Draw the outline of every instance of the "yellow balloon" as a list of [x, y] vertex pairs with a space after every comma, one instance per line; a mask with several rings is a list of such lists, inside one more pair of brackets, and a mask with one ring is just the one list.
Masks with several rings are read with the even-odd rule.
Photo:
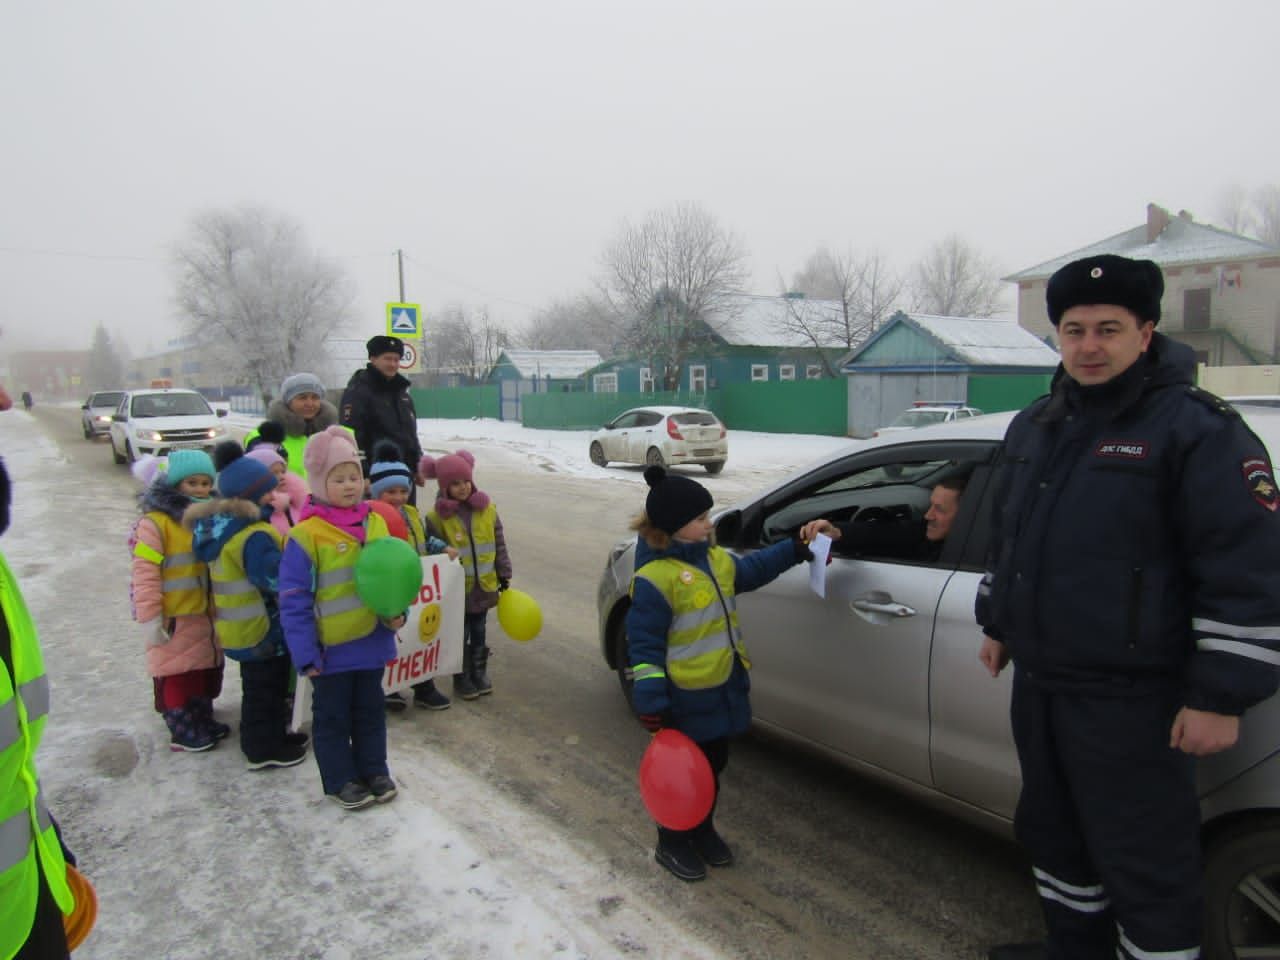
[[538, 604], [528, 593], [513, 588], [509, 588], [500, 593], [497, 609], [498, 620], [503, 629], [510, 638], [522, 642], [527, 642], [538, 636], [542, 627], [542, 613]]

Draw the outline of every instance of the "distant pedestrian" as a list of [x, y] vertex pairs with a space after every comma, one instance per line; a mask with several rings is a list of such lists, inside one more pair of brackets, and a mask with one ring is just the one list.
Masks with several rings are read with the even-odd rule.
[[381, 618], [360, 601], [353, 574], [364, 544], [390, 534], [384, 520], [363, 500], [364, 482], [357, 450], [349, 430], [333, 425], [308, 440], [304, 457], [312, 497], [285, 544], [279, 579], [281, 618], [291, 656], [298, 671], [311, 679], [313, 690], [313, 746], [325, 794], [345, 809], [352, 810], [393, 799], [398, 791], [387, 766], [385, 716], [382, 685], [385, 663], [396, 656], [395, 631], [405, 623], [405, 617]]
[[159, 471], [139, 499], [143, 515], [135, 524], [128, 541], [132, 554], [131, 596], [134, 620], [139, 623], [149, 672], [153, 678], [156, 711], [161, 713], [170, 732], [170, 750], [196, 752], [208, 750], [231, 732], [228, 726], [213, 719], [212, 701], [221, 693], [224, 661], [216, 639], [208, 599], [208, 567], [194, 556], [191, 532], [182, 525], [184, 513], [193, 503], [209, 500], [216, 472], [210, 456], [201, 450], [176, 450], [169, 455], [166, 469]]
[[[785, 540], [739, 558], [712, 543], [711, 494], [700, 483], [653, 465], [643, 473], [649, 487], [644, 512], [632, 522], [638, 536], [630, 607], [626, 617], [630, 669], [633, 675], [632, 704], [642, 725], [653, 734], [666, 726], [681, 732], [698, 744], [712, 768], [718, 798], [721, 774], [728, 762], [730, 737], [747, 732], [751, 719], [747, 656], [738, 627], [735, 595], [762, 587], [812, 554], [800, 540]], [[714, 800], [711, 812], [694, 829], [681, 831], [659, 826], [655, 860], [681, 880], [693, 881], [705, 878], [705, 865], [728, 866], [734, 861], [731, 850], [714, 827]]]
[[34, 402], [32, 395], [29, 391], [23, 391], [21, 395], [21, 399], [25, 410], [31, 410]]
[[[445, 553], [451, 559], [458, 557], [458, 551], [441, 539], [426, 532], [423, 522], [416, 508], [408, 502], [414, 483], [414, 472], [400, 460], [400, 451], [392, 444], [384, 441], [376, 447], [369, 475], [371, 497], [398, 510], [404, 520], [410, 543], [421, 556]], [[417, 707], [433, 710], [447, 709], [451, 703], [450, 699], [436, 688], [434, 677], [414, 685], [413, 703]], [[398, 692], [387, 694], [386, 703], [388, 709], [395, 711], [402, 710], [406, 704]]]
[[[326, 398], [326, 390], [318, 376], [308, 372], [291, 374], [283, 381], [279, 398], [271, 402], [267, 409], [267, 421], [245, 436], [244, 444], [246, 451], [251, 451], [257, 444], [259, 434], [266, 432], [273, 444], [280, 446], [289, 470], [305, 478], [304, 451], [307, 440], [312, 436], [339, 422], [338, 411]], [[279, 424], [279, 432], [267, 424]]]
[[288, 732], [287, 700], [291, 670], [279, 617], [278, 582], [282, 540], [280, 533], [263, 518], [279, 479], [271, 470], [256, 459], [244, 455], [236, 441], [224, 441], [214, 449], [217, 497], [188, 507], [183, 522], [192, 533], [196, 557], [209, 565], [215, 634], [227, 657], [239, 662], [242, 688], [240, 744], [250, 770], [294, 766], [305, 759], [307, 736]]
[[[366, 477], [375, 447], [379, 441], [390, 441], [400, 449], [407, 463], [416, 466], [423, 453], [417, 431], [417, 414], [409, 391], [410, 383], [399, 371], [399, 365], [404, 353], [404, 344], [399, 338], [379, 335], [370, 339], [366, 345], [369, 361], [365, 368], [354, 373], [349, 380], [340, 405], [340, 422], [354, 431], [357, 444], [365, 458], [364, 469]], [[418, 474], [409, 500], [416, 505], [416, 487], [424, 481]]]
[[497, 605], [500, 592], [506, 589], [512, 576], [512, 566], [501, 522], [495, 505], [487, 494], [477, 488], [473, 481], [474, 456], [466, 450], [436, 458], [425, 456], [419, 462], [419, 475], [438, 480], [438, 494], [433, 508], [427, 516], [429, 529], [456, 550], [465, 572], [465, 590], [463, 670], [453, 676], [453, 689], [456, 696], [468, 701], [492, 693], [492, 684], [486, 670], [490, 651], [486, 644], [486, 624], [488, 611]]

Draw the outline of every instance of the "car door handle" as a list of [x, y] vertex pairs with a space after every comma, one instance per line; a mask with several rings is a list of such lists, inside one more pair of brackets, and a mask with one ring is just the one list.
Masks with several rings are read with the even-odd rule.
[[857, 611], [879, 614], [900, 618], [910, 617], [916, 615], [916, 610], [906, 605], [894, 601], [886, 595], [882, 594], [878, 596], [858, 598], [850, 602], [850, 607]]

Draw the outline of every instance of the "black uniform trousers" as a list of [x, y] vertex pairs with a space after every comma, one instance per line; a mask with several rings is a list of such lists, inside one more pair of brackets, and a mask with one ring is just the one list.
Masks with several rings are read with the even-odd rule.
[[1010, 715], [1024, 783], [1014, 822], [1018, 839], [1029, 852], [1048, 931], [1050, 960], [1112, 960], [1192, 960], [1199, 955], [1202, 919], [1200, 824], [1193, 758], [1169, 747], [1171, 725], [1184, 697], [1173, 682], [1140, 692], [1132, 688], [1117, 696], [1107, 690], [1050, 688], [1016, 667]]

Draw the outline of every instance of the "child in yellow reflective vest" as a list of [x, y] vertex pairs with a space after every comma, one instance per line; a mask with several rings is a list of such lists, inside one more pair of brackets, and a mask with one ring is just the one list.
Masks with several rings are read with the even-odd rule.
[[[400, 451], [394, 443], [383, 441], [375, 446], [374, 460], [369, 469], [370, 496], [375, 500], [393, 507], [403, 519], [408, 541], [421, 556], [444, 553], [451, 559], [458, 557], [458, 551], [439, 538], [428, 533], [415, 506], [409, 502], [414, 479], [412, 471], [401, 459]], [[451, 704], [450, 699], [436, 688], [434, 677], [413, 685], [413, 702], [416, 707], [433, 710], [447, 709]], [[403, 710], [406, 704], [398, 691], [386, 695], [386, 708], [394, 712]]]
[[404, 616], [384, 621], [360, 601], [353, 572], [364, 543], [389, 535], [386, 524], [363, 499], [364, 481], [358, 452], [349, 430], [333, 425], [308, 439], [303, 456], [312, 498], [286, 542], [280, 568], [280, 612], [289, 651], [297, 670], [311, 679], [313, 694], [312, 743], [325, 794], [349, 811], [395, 798], [396, 786], [389, 774], [386, 756], [386, 728], [382, 684], [385, 663], [396, 656], [395, 630], [404, 624]]
[[[639, 533], [626, 627], [634, 708], [643, 726], [653, 733], [665, 726], [681, 731], [698, 744], [709, 761], [719, 794], [719, 775], [728, 761], [730, 737], [746, 732], [751, 722], [748, 672], [750, 662], [741, 637], [735, 595], [762, 587], [812, 554], [799, 540], [788, 540], [739, 556], [712, 544], [711, 494], [698, 482], [651, 465], [643, 474], [650, 487], [644, 511], [632, 525]], [[732, 863], [732, 852], [713, 826], [714, 804], [704, 821], [690, 830], [678, 831], [659, 826], [655, 860], [680, 879], [690, 881], [705, 878], [705, 865], [726, 866]]]
[[219, 443], [214, 452], [218, 498], [190, 506], [183, 523], [193, 533], [195, 555], [209, 566], [215, 632], [226, 656], [239, 662], [242, 690], [240, 744], [251, 771], [301, 764], [306, 754], [307, 735], [288, 733], [287, 695], [292, 671], [280, 625], [277, 592], [282, 539], [266, 518], [271, 510], [270, 499], [280, 479], [257, 459], [244, 455], [236, 442]]
[[208, 601], [208, 570], [194, 555], [190, 531], [182, 526], [183, 515], [191, 503], [209, 499], [216, 471], [208, 454], [201, 450], [175, 450], [169, 454], [166, 464], [140, 496], [141, 517], [135, 524], [128, 542], [132, 554], [130, 603], [145, 644], [147, 668], [153, 678], [156, 710], [163, 716], [171, 734], [170, 745], [172, 751], [202, 752], [210, 749], [230, 732], [228, 725], [213, 720], [212, 701], [221, 693], [224, 659], [215, 637]]

